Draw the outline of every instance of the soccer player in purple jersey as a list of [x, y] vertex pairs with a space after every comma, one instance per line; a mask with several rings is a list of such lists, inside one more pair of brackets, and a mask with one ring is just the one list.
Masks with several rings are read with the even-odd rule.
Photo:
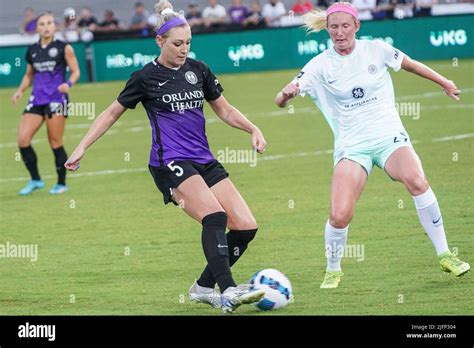
[[[46, 119], [49, 141], [55, 157], [55, 162], [58, 179], [57, 183], [48, 193], [53, 194], [61, 194], [68, 190], [65, 182], [66, 172], [64, 165], [67, 159], [67, 155], [63, 146], [63, 139], [68, 101], [68, 91], [80, 76], [80, 72], [75, 54], [72, 46], [61, 41], [53, 39], [56, 29], [53, 14], [46, 12], [37, 18], [37, 31], [40, 36], [40, 40], [28, 48], [26, 55], [27, 66], [25, 74], [19, 87], [11, 99], [15, 105], [22, 96], [24, 91], [33, 83], [32, 93], [20, 121], [18, 133], [18, 145], [24, 162], [31, 176], [31, 180], [19, 193], [23, 195], [31, 194], [34, 190], [44, 188], [44, 183], [39, 174], [36, 154], [31, 145], [31, 140]], [[66, 82], [66, 70], [68, 66], [71, 74]]]
[[[265, 291], [251, 289], [248, 284], [236, 285], [232, 276], [230, 267], [239, 259], [257, 232], [257, 223], [248, 206], [229, 178], [225, 169], [212, 155], [205, 132], [205, 120], [203, 112], [203, 104], [205, 99], [218, 116], [227, 124], [251, 134], [253, 148], [260, 153], [264, 153], [266, 143], [261, 131], [223, 97], [221, 84], [206, 64], [187, 57], [191, 41], [191, 30], [185, 19], [174, 11], [170, 3], [162, 0], [155, 7], [158, 18], [156, 41], [161, 50], [159, 57], [133, 74], [118, 97], [96, 120], [66, 163], [65, 168], [74, 171], [79, 168], [79, 162], [87, 149], [112, 126], [127, 109], [133, 109], [140, 101], [146, 110], [152, 130], [152, 146], [150, 154], [149, 168], [156, 184], [163, 195], [165, 204], [172, 202], [180, 205], [187, 214], [202, 224], [202, 244], [208, 264], [197, 281], [189, 289], [190, 300], [207, 303], [226, 312], [232, 312], [242, 304], [258, 302], [263, 296]], [[220, 290], [220, 295], [215, 289], [216, 282]], [[226, 236], [226, 226], [230, 229]]]

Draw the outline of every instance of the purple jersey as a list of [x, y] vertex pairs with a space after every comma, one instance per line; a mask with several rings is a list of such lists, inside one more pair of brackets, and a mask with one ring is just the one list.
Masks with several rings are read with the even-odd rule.
[[37, 20], [36, 18], [29, 21], [29, 22], [25, 24], [24, 29], [25, 32], [28, 33], [36, 33]]
[[229, 16], [234, 23], [241, 23], [248, 16], [249, 12], [249, 10], [244, 6], [231, 6], [229, 10]]
[[67, 99], [67, 95], [59, 92], [58, 87], [65, 82], [67, 64], [64, 56], [66, 43], [58, 40], [54, 40], [48, 45], [43, 48], [39, 42], [32, 45], [28, 48], [26, 55], [26, 60], [33, 68], [34, 74], [32, 94], [30, 98], [29, 103], [33, 105], [44, 105], [52, 103], [64, 103]]
[[152, 145], [149, 164], [155, 166], [165, 166], [172, 161], [183, 160], [188, 160], [203, 164], [209, 163], [214, 159], [210, 150], [205, 130], [205, 119], [203, 111], [204, 100], [211, 101], [216, 99], [220, 96], [223, 89], [215, 76], [205, 64], [187, 57], [185, 64], [176, 70], [163, 66], [156, 59], [144, 66], [142, 70], [134, 72], [117, 99], [124, 107], [133, 109], [141, 101], [148, 115], [152, 131]]

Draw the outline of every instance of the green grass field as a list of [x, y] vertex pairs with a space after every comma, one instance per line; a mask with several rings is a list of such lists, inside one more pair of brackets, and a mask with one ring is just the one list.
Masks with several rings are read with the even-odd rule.
[[[28, 179], [27, 171], [17, 157], [16, 134], [19, 117], [27, 100], [29, 90], [18, 107], [13, 107], [9, 100], [14, 89], [2, 89], [0, 93], [1, 102], [0, 157], [1, 223], [0, 244], [38, 244], [38, 260], [0, 257], [0, 315], [202, 315], [221, 314], [218, 310], [188, 301], [187, 289], [204, 267], [200, 226], [173, 205], [164, 206], [147, 168], [151, 136], [147, 118], [141, 105], [125, 114], [108, 134], [91, 147], [82, 162], [78, 176], [69, 175], [70, 192], [53, 198], [46, 192], [55, 182], [54, 160], [43, 127], [38, 133], [33, 144], [38, 155], [40, 171], [48, 187], [25, 198], [16, 194]], [[246, 164], [225, 164], [232, 179], [250, 206], [259, 224], [259, 232], [244, 256], [232, 269], [237, 282], [245, 282], [258, 269], [275, 268], [287, 274], [293, 285], [295, 302], [283, 310], [263, 313], [251, 306], [241, 307], [238, 313], [248, 315], [397, 315], [474, 314], [473, 273], [458, 279], [439, 270], [434, 249], [419, 222], [411, 197], [402, 185], [391, 181], [381, 170], [375, 169], [370, 177], [350, 227], [348, 244], [364, 246], [364, 259], [348, 258], [343, 260], [344, 279], [338, 289], [326, 292], [319, 289], [325, 267], [324, 228], [329, 208], [329, 189], [332, 170], [332, 134], [323, 117], [308, 98], [298, 98], [293, 101], [294, 113], [279, 109], [273, 103], [274, 96], [298, 71], [285, 71], [219, 76], [227, 98], [261, 128], [268, 142], [267, 151], [254, 168]], [[461, 102], [456, 103], [442, 94], [439, 87], [406, 72], [392, 73], [398, 101], [421, 103], [421, 117], [402, 117], [441, 206], [450, 247], [457, 249], [462, 259], [474, 264], [472, 228], [474, 224], [473, 153], [474, 60], [461, 60], [456, 68], [448, 61], [427, 62], [434, 68], [452, 79], [464, 91]], [[207, 134], [214, 154], [221, 149], [249, 149], [250, 136], [221, 123], [207, 106]], [[115, 99], [125, 82], [76, 85], [71, 92], [71, 100], [79, 102], [94, 102], [97, 115]], [[66, 149], [70, 154], [92, 121], [85, 117], [69, 117], [65, 138]]]

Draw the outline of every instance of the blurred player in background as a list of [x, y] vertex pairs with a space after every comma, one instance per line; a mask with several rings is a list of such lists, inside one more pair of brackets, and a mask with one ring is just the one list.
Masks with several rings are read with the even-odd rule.
[[[230, 268], [240, 257], [257, 232], [257, 223], [245, 201], [229, 179], [225, 169], [212, 155], [205, 132], [205, 120], [203, 112], [204, 99], [226, 124], [251, 133], [253, 149], [263, 154], [266, 144], [261, 131], [247, 119], [220, 94], [223, 90], [218, 80], [205, 64], [187, 57], [191, 40], [191, 30], [185, 19], [175, 12], [168, 1], [160, 1], [155, 7], [158, 16], [157, 43], [160, 48], [160, 56], [134, 73], [117, 99], [96, 120], [66, 163], [66, 169], [77, 170], [86, 150], [113, 125], [127, 109], [134, 109], [139, 102], [143, 104], [151, 124], [153, 140], [150, 155], [149, 168], [157, 186], [164, 196], [164, 203], [175, 202], [190, 216], [202, 224], [202, 244], [208, 264], [200, 277], [189, 289], [190, 300], [207, 303], [226, 312], [232, 312], [241, 304], [256, 302], [264, 296], [264, 290], [251, 290], [247, 284], [237, 286], [233, 279]], [[217, 281], [221, 294], [214, 290]], [[231, 230], [225, 235], [226, 226]]]
[[[61, 41], [53, 39], [56, 29], [54, 16], [48, 12], [39, 16], [37, 20], [37, 31], [40, 36], [40, 40], [28, 48], [26, 55], [27, 66], [25, 74], [19, 87], [12, 97], [12, 101], [15, 105], [22, 96], [24, 91], [33, 83], [32, 94], [21, 118], [18, 134], [18, 143], [23, 160], [32, 178], [25, 187], [20, 191], [20, 195], [28, 195], [33, 191], [44, 187], [44, 183], [39, 174], [36, 154], [31, 145], [31, 141], [34, 135], [46, 119], [49, 141], [55, 157], [55, 162], [58, 179], [57, 183], [48, 193], [53, 194], [61, 194], [68, 190], [65, 180], [66, 172], [64, 165], [67, 159], [67, 155], [63, 146], [63, 136], [67, 111], [68, 99], [67, 93], [72, 86], [80, 77], [80, 72], [75, 54], [72, 46]], [[68, 66], [71, 74], [66, 82], [66, 70]]]
[[324, 29], [328, 31], [334, 46], [315, 57], [307, 64], [295, 79], [278, 93], [275, 103], [282, 108], [295, 96], [308, 94], [322, 112], [334, 133], [335, 138], [334, 169], [332, 184], [330, 216], [325, 228], [325, 239], [327, 259], [327, 269], [321, 288], [336, 288], [343, 274], [340, 265], [347, 238], [348, 226], [353, 216], [356, 204], [362, 192], [373, 165], [380, 167], [393, 179], [404, 184], [413, 198], [421, 223], [434, 245], [442, 270], [461, 276], [470, 270], [469, 264], [461, 261], [449, 251], [440, 210], [437, 200], [426, 178], [419, 158], [413, 148], [396, 109], [393, 87], [388, 68], [392, 68], [396, 71], [403, 69], [439, 84], [450, 98], [458, 101], [460, 92], [454, 83], [423, 64], [411, 59], [405, 54], [382, 41], [356, 40], [355, 35], [360, 26], [356, 9], [348, 3], [336, 3], [325, 11], [313, 11], [304, 17], [308, 31], [317, 32]]
[[20, 29], [20, 33], [25, 34], [32, 34], [30, 35], [36, 34], [36, 25], [37, 19], [33, 8], [29, 7], [25, 9], [24, 14], [24, 19], [22, 25]]

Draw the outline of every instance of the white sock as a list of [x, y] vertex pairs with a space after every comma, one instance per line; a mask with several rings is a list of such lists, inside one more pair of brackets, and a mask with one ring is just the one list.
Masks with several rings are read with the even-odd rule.
[[449, 250], [447, 242], [440, 210], [436, 197], [431, 188], [429, 188], [426, 192], [418, 196], [413, 196], [413, 198], [418, 214], [421, 223], [432, 242], [436, 250], [437, 256]]
[[326, 246], [327, 268], [330, 271], [341, 271], [341, 260], [344, 253], [344, 250], [347, 238], [348, 226], [342, 229], [336, 228], [331, 225], [328, 220], [325, 227], [325, 242]]

